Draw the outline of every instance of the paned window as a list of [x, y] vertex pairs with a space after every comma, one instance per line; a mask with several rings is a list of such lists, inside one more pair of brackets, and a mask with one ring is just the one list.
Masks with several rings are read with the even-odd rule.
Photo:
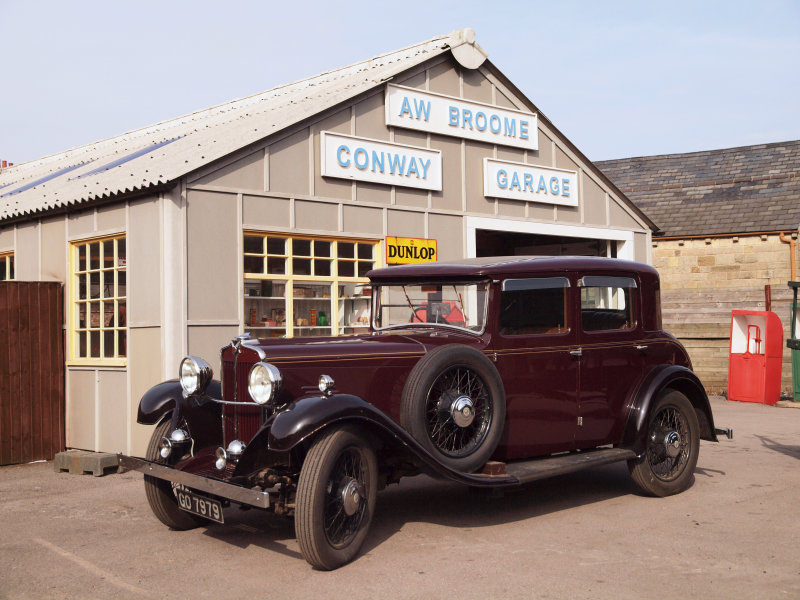
[[376, 241], [292, 236], [265, 233], [245, 232], [243, 241], [244, 289], [244, 329], [256, 337], [286, 337], [335, 335], [359, 333], [368, 329], [371, 301], [366, 273], [379, 265], [380, 242]]
[[0, 253], [0, 281], [7, 281], [14, 280], [14, 252], [8, 252], [6, 253]]
[[74, 361], [124, 364], [127, 340], [127, 272], [126, 237], [121, 235], [71, 243], [72, 284], [70, 357]]

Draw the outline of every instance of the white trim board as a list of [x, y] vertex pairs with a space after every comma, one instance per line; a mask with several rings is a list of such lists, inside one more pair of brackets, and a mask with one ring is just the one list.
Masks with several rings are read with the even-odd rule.
[[553, 224], [480, 217], [466, 217], [466, 258], [476, 258], [476, 230], [487, 230], [553, 236], [559, 236], [592, 239], [612, 240], [620, 242], [617, 247], [617, 258], [634, 261], [634, 231], [629, 231], [585, 226]]

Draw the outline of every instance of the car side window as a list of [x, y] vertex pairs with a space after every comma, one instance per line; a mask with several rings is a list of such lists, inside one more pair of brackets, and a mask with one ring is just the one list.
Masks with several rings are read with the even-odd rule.
[[579, 286], [581, 290], [581, 318], [583, 331], [600, 331], [633, 329], [636, 324], [634, 308], [634, 291], [637, 287], [636, 280], [626, 277], [586, 276], [579, 280]]
[[568, 331], [567, 312], [567, 291], [570, 285], [569, 280], [564, 277], [542, 277], [544, 278], [504, 279], [502, 287], [500, 323], [500, 333], [507, 336], [514, 335], [538, 335], [564, 333]]

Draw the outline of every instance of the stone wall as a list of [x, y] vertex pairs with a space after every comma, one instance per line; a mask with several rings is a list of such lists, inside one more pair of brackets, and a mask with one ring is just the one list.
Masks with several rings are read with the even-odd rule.
[[[791, 292], [787, 284], [791, 277], [790, 244], [781, 242], [778, 234], [741, 236], [658, 240], [653, 240], [653, 264], [661, 274], [663, 319], [665, 328], [681, 340], [689, 352], [696, 372], [710, 393], [727, 393], [729, 341], [732, 310], [766, 310], [765, 286], [770, 285], [772, 309], [779, 317], [784, 327], [782, 386], [783, 395], [790, 395], [792, 387], [791, 356], [784, 343], [790, 332], [790, 310]], [[797, 231], [791, 235], [797, 241]]]

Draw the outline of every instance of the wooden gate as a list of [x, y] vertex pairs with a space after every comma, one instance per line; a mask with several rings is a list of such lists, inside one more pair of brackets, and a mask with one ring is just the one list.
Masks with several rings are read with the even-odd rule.
[[63, 285], [59, 282], [11, 282], [0, 282], [0, 465], [15, 464], [44, 459], [50, 460], [65, 447], [65, 375], [63, 321]]

